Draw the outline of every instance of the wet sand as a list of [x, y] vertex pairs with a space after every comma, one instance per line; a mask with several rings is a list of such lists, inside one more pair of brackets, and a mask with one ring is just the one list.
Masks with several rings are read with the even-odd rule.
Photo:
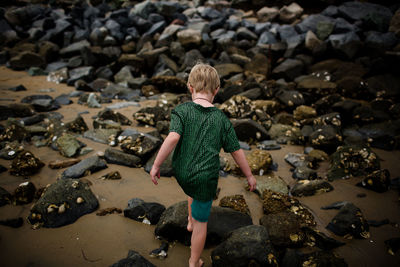
[[[190, 253], [190, 248], [178, 243], [172, 245], [165, 260], [153, 259], [148, 256], [150, 251], [160, 246], [161, 242], [155, 238], [154, 231], [155, 227], [143, 224], [125, 217], [121, 214], [112, 214], [104, 216], [97, 216], [93, 213], [81, 217], [73, 224], [53, 229], [41, 228], [33, 231], [26, 219], [32, 204], [18, 206], [7, 205], [0, 208], [0, 220], [18, 217], [24, 217], [23, 227], [15, 229], [0, 225], [0, 266], [108, 266], [127, 256], [130, 249], [138, 252], [157, 266], [186, 266]], [[392, 222], [400, 223], [399, 194], [393, 190], [380, 194], [354, 186], [360, 179], [333, 181], [334, 191], [316, 196], [299, 198], [301, 202], [312, 210], [318, 224], [317, 228], [330, 236], [347, 243], [334, 251], [338, 256], [343, 257], [350, 266], [400, 266], [400, 252], [393, 257], [387, 253], [383, 242], [387, 239], [400, 236], [400, 228], [393, 225], [385, 225], [378, 228], [370, 227], [371, 239], [347, 240], [332, 234], [324, 228], [338, 211], [334, 210], [321, 210], [320, 207], [338, 201], [349, 200], [360, 208], [368, 220], [377, 220], [388, 219]], [[177, 202], [186, 200], [186, 197], [173, 178], [162, 177], [158, 186], [154, 186], [144, 168], [131, 168], [108, 163], [108, 168], [83, 178], [92, 182], [91, 190], [99, 200], [99, 209], [114, 207], [125, 209], [130, 198], [140, 198], [147, 202], [159, 202], [167, 207]], [[30, 77], [26, 72], [13, 71], [0, 66], [0, 104], [11, 103], [10, 99], [17, 103], [25, 96], [35, 94], [47, 94], [54, 97], [74, 91], [74, 87], [47, 82], [45, 76]], [[258, 196], [244, 189], [245, 179], [232, 176], [220, 178], [219, 185], [221, 189], [218, 200], [214, 201], [213, 205], [218, 205], [220, 199], [224, 196], [235, 194], [243, 194], [249, 206], [254, 224], [258, 224], [262, 214], [262, 205]], [[28, 178], [38, 188], [54, 183], [63, 170], [52, 170], [47, 166], [48, 162], [57, 159], [66, 159], [57, 152], [47, 147], [38, 148], [28, 144], [24, 146], [47, 164], [39, 173]], [[283, 146], [281, 150], [270, 151], [273, 160], [280, 166], [275, 174], [281, 177], [291, 186], [295, 181], [291, 177], [290, 167], [283, 159], [288, 152], [303, 152], [303, 146]], [[73, 120], [79, 112], [90, 111], [82, 116], [89, 127], [93, 129], [91, 117], [97, 114], [102, 109], [93, 109], [77, 104], [77, 98], [71, 98], [75, 102], [56, 111], [64, 115], [64, 123]], [[392, 178], [400, 177], [400, 151], [386, 151], [374, 149], [382, 160], [381, 167], [389, 170]], [[0, 174], [0, 185], [12, 193], [18, 185], [26, 180], [21, 177], [15, 177], [6, 172]], [[95, 150], [80, 158], [90, 157], [98, 151], [104, 151], [108, 146], [83, 138], [79, 139]], [[117, 169], [122, 175], [122, 180], [103, 180], [98, 177]], [[140, 107], [128, 107], [117, 110], [132, 120], [132, 114]], [[211, 266], [210, 254], [213, 248], [206, 248], [202, 256], [206, 266]], [[13, 92], [5, 89], [23, 84], [29, 91]], [[325, 161], [318, 171], [321, 176], [325, 175], [328, 165]], [[12, 162], [0, 158], [0, 164], [8, 168]], [[141, 131], [149, 131], [153, 128], [137, 127], [134, 122], [133, 126]], [[154, 105], [154, 101], [143, 101], [140, 106]], [[53, 88], [54, 92], [42, 93], [38, 90]], [[359, 193], [367, 193], [365, 198], [355, 197]]]

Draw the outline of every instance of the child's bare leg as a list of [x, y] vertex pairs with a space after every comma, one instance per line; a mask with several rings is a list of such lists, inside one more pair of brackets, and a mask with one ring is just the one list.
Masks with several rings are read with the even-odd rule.
[[193, 226], [193, 230], [191, 240], [191, 256], [189, 260], [189, 267], [198, 267], [203, 265], [203, 261], [200, 258], [202, 252], [204, 248], [205, 243], [207, 234], [207, 222], [200, 222], [193, 219], [192, 222]]
[[193, 201], [193, 198], [189, 197], [188, 198], [188, 219], [187, 230], [190, 232], [194, 231], [193, 230], [193, 225], [192, 221], [193, 222], [192, 218], [191, 205]]

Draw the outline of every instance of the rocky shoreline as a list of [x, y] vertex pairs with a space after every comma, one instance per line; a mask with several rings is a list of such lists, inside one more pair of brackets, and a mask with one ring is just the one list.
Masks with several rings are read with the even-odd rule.
[[[392, 219], [372, 220], [363, 214], [363, 209], [344, 197], [326, 205], [324, 209], [338, 209], [327, 225], [322, 225], [307, 200], [330, 194], [343, 184], [364, 190], [355, 197], [362, 200], [368, 192], [391, 195], [399, 188], [399, 172], [397, 167], [386, 168], [377, 151], [385, 150], [398, 156], [400, 145], [400, 83], [398, 67], [400, 48], [400, 11], [396, 5], [388, 7], [364, 2], [347, 2], [328, 6], [317, 14], [305, 14], [304, 9], [296, 2], [280, 7], [265, 6], [254, 10], [239, 9], [237, 1], [220, 1], [195, 4], [190, 1], [148, 1], [117, 6], [104, 3], [74, 3], [66, 6], [64, 1], [62, 7], [34, 4], [0, 9], [1, 44], [0, 63], [15, 71], [25, 70], [31, 76], [45, 76], [49, 84], [66, 84], [69, 90], [43, 89], [33, 94], [29, 84], [3, 85], [0, 107], [0, 152], [2, 176], [28, 179], [10, 192], [0, 183], [0, 206], [33, 204], [26, 218], [33, 229], [65, 227], [84, 215], [97, 210], [98, 216], [122, 212], [122, 206], [103, 208], [92, 182], [100, 173], [102, 180], [121, 180], [124, 169], [149, 171], [155, 154], [168, 131], [170, 110], [178, 104], [190, 100], [186, 87], [186, 80], [191, 67], [199, 60], [214, 65], [221, 78], [221, 89], [216, 98], [217, 106], [230, 118], [258, 182], [255, 199], [261, 208], [258, 222], [254, 221], [253, 207], [245, 201], [251, 193], [225, 195], [212, 210], [207, 239], [212, 266], [283, 265], [325, 264], [347, 266], [346, 259], [337, 256], [334, 252], [348, 246], [347, 239], [371, 239], [371, 228], [383, 225], [397, 229], [398, 214]], [[124, 203], [123, 217], [154, 226], [154, 235], [170, 244], [176, 241], [188, 246], [191, 234], [186, 231], [187, 209], [184, 202], [163, 203], [134, 196]], [[232, 176], [240, 177], [241, 173], [228, 155], [221, 153], [221, 177]], [[154, 266], [133, 249], [124, 260], [114, 261], [116, 267], [131, 263]], [[32, 178], [40, 176], [47, 167], [60, 171], [57, 178], [39, 187]], [[23, 225], [24, 217], [7, 217], [0, 221], [2, 225], [19, 228]], [[400, 238], [398, 234], [384, 241], [390, 255], [396, 253]], [[274, 157], [274, 152], [291, 145], [303, 147], [284, 154], [281, 161]], [[57, 160], [42, 161], [35, 152], [46, 150], [57, 155]], [[151, 251], [150, 256], [165, 259], [169, 247], [163, 243], [159, 250]], [[162, 167], [162, 177], [174, 176], [168, 159]], [[288, 178], [276, 175], [283, 166], [277, 162], [285, 163], [290, 169]]]

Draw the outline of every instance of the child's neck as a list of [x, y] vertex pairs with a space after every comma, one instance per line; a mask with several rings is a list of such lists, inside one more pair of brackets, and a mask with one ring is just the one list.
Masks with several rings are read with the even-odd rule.
[[197, 92], [199, 93], [193, 92], [192, 95], [192, 101], [195, 103], [200, 105], [204, 107], [212, 107], [214, 106], [212, 103], [214, 99], [214, 95], [210, 94], [212, 93], [202, 92]]

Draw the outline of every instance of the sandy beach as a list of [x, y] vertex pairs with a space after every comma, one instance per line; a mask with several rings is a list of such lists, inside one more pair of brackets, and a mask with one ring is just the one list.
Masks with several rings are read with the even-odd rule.
[[[155, 226], [146, 225], [125, 217], [121, 214], [112, 214], [104, 216], [97, 216], [93, 213], [81, 217], [73, 224], [53, 229], [41, 228], [34, 231], [26, 220], [32, 204], [19, 206], [7, 205], [0, 208], [0, 220], [20, 217], [24, 218], [23, 226], [16, 229], [0, 225], [0, 266], [109, 266], [127, 256], [129, 250], [135, 250], [155, 265], [176, 267], [187, 266], [190, 248], [178, 243], [172, 244], [165, 260], [151, 258], [148, 252], [160, 246], [161, 241], [156, 239], [154, 232]], [[298, 198], [302, 203], [311, 210], [315, 217], [318, 229], [330, 236], [347, 243], [333, 251], [342, 258], [351, 266], [400, 266], [400, 252], [393, 256], [387, 253], [384, 243], [387, 239], [400, 236], [399, 192], [393, 190], [383, 193], [377, 193], [355, 186], [359, 179], [332, 181], [334, 191], [315, 196]], [[186, 200], [186, 197], [173, 178], [162, 177], [157, 187], [153, 185], [148, 174], [141, 168], [131, 168], [108, 163], [108, 168], [83, 178], [91, 183], [91, 189], [100, 202], [99, 209], [114, 207], [124, 209], [129, 199], [140, 198], [147, 202], [157, 202], [167, 207], [177, 202]], [[70, 93], [76, 89], [67, 85], [47, 82], [45, 76], [30, 77], [25, 71], [13, 71], [1, 65], [0, 70], [0, 104], [17, 103], [25, 96], [35, 94], [47, 94], [53, 97]], [[389, 219], [390, 224], [379, 227], [370, 227], [371, 239], [349, 240], [336, 236], [324, 228], [336, 214], [338, 210], [321, 210], [321, 206], [344, 200], [352, 202], [361, 209], [367, 220], [378, 220]], [[258, 224], [262, 214], [262, 204], [257, 194], [244, 190], [245, 178], [230, 176], [219, 179], [220, 195], [213, 205], [217, 205], [222, 197], [235, 194], [243, 194], [249, 207], [254, 224]], [[38, 189], [56, 181], [63, 169], [53, 170], [47, 166], [48, 162], [58, 159], [66, 159], [57, 152], [47, 147], [36, 148], [31, 144], [26, 144], [25, 148], [29, 150], [46, 164], [39, 173], [28, 178]], [[288, 152], [303, 152], [304, 147], [283, 145], [281, 150], [270, 151], [274, 162], [279, 166], [275, 174], [283, 178], [290, 186], [296, 181], [291, 177], [290, 166], [283, 159]], [[77, 104], [77, 98], [72, 98], [73, 104], [61, 107], [58, 111], [64, 116], [64, 122], [68, 122], [76, 118], [78, 112], [89, 111], [81, 117], [92, 130], [92, 116], [96, 115], [100, 110]], [[390, 170], [391, 178], [400, 177], [400, 151], [388, 151], [373, 149], [381, 159], [381, 168]], [[27, 180], [14, 176], [4, 171], [0, 176], [0, 186], [12, 193], [19, 184]], [[99, 151], [104, 151], [108, 146], [83, 138], [78, 138], [94, 151], [80, 158], [90, 157]], [[154, 101], [142, 101], [139, 107], [129, 107], [117, 110], [132, 120], [132, 114], [142, 107], [154, 105]], [[114, 170], [119, 170], [122, 180], [103, 180], [99, 177]], [[206, 266], [211, 266], [210, 254], [213, 248], [206, 248], [202, 256]], [[319, 175], [323, 177], [330, 164], [325, 161], [318, 170]], [[6, 89], [23, 84], [28, 90], [20, 92], [14, 92]], [[133, 127], [141, 131], [149, 131], [153, 128], [138, 127], [134, 121]], [[9, 168], [11, 161], [0, 159], [0, 164]], [[360, 193], [365, 193], [367, 197], [361, 198], [356, 196]], [[53, 92], [42, 92], [53, 87]], [[102, 104], [103, 108], [111, 104]]]

